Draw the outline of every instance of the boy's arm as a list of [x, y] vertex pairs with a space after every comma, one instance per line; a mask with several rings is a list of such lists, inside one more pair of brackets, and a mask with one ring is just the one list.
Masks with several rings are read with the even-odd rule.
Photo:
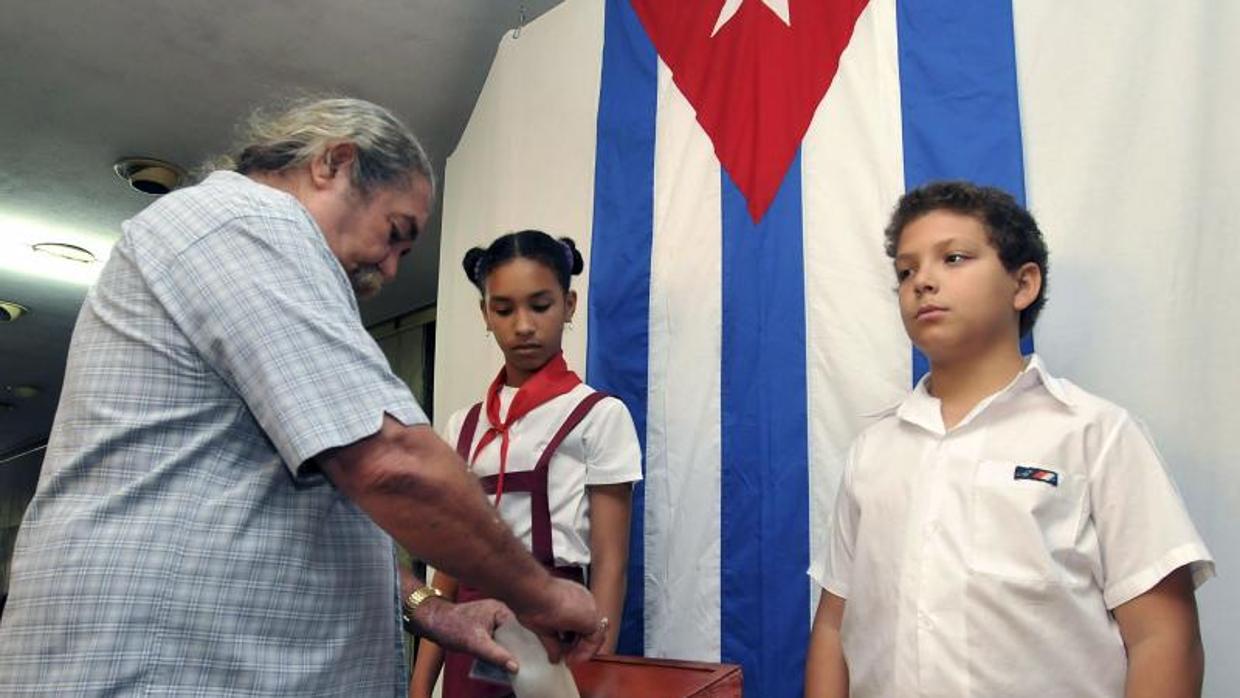
[[849, 694], [848, 671], [842, 648], [840, 629], [846, 601], [824, 589], [821, 594], [818, 608], [813, 625], [810, 642], [807, 654], [805, 676], [805, 698], [847, 698]]
[[849, 694], [849, 673], [842, 645], [841, 629], [847, 598], [829, 591], [825, 588], [829, 583], [846, 596], [850, 594], [849, 587], [861, 510], [853, 495], [852, 476], [866, 435], [864, 431], [854, 441], [850, 448], [835, 503], [827, 549], [825, 566], [810, 570], [810, 576], [822, 589], [811, 632], [810, 644], [807, 651], [805, 673], [805, 698], [847, 698]]
[[1175, 570], [1148, 591], [1115, 608], [1114, 612], [1128, 656], [1128, 665], [1125, 698], [1199, 698], [1201, 694], [1204, 668], [1204, 654], [1200, 635], [1193, 583], [1188, 565]]

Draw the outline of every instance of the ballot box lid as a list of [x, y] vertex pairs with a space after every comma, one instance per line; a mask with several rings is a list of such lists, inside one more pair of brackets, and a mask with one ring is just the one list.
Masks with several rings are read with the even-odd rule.
[[742, 694], [742, 673], [739, 665], [721, 664], [622, 656], [599, 656], [571, 668], [582, 698], [699, 698], [739, 698]]

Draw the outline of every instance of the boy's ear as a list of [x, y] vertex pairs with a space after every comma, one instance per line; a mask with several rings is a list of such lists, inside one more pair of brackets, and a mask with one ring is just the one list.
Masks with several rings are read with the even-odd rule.
[[1026, 262], [1012, 274], [1017, 284], [1016, 291], [1013, 300], [1014, 309], [1019, 312], [1030, 306], [1037, 299], [1042, 287], [1042, 276], [1040, 267], [1035, 262]]

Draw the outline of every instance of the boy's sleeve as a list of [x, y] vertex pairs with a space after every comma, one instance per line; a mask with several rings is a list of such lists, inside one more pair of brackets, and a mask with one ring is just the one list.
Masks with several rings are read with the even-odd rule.
[[853, 477], [860, 439], [850, 449], [833, 511], [826, 553], [818, 565], [810, 569], [809, 574], [817, 584], [831, 593], [842, 598], [848, 598], [853, 565], [857, 526], [859, 521], [859, 510], [854, 496]]
[[1195, 588], [1214, 575], [1214, 561], [1188, 515], [1182, 499], [1160, 456], [1142, 425], [1125, 412], [1090, 470], [1090, 493], [1094, 523], [1098, 534], [1103, 570], [1103, 593], [1106, 607], [1111, 610], [1149, 590], [1175, 569], [1189, 564]]

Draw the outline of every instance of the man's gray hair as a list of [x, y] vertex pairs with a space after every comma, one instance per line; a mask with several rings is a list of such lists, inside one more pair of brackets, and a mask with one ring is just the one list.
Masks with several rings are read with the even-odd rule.
[[411, 131], [387, 109], [367, 101], [353, 98], [298, 99], [282, 112], [255, 111], [247, 121], [243, 140], [235, 155], [219, 163], [242, 174], [262, 172], [278, 172], [303, 166], [337, 143], [345, 142], [353, 144], [357, 151], [351, 174], [352, 184], [364, 195], [372, 193], [377, 186], [402, 185], [409, 181], [412, 174], [426, 177], [433, 194], [436, 184], [432, 166], [423, 148]]

